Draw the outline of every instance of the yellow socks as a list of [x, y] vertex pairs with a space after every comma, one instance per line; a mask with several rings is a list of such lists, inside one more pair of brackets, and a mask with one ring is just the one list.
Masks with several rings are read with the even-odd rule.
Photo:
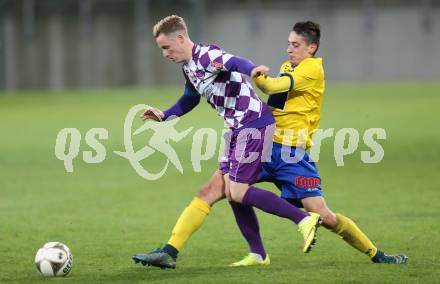
[[357, 226], [352, 220], [345, 216], [341, 214], [337, 213], [336, 215], [337, 221], [337, 225], [332, 231], [342, 237], [344, 241], [363, 253], [367, 254], [371, 258], [376, 255], [377, 249], [374, 245], [369, 239]]
[[210, 211], [210, 207], [208, 203], [201, 199], [196, 196], [189, 205], [185, 209], [180, 216], [178, 220], [173, 229], [171, 237], [167, 243], [171, 245], [179, 251], [180, 251], [183, 246], [194, 232], [200, 228]]

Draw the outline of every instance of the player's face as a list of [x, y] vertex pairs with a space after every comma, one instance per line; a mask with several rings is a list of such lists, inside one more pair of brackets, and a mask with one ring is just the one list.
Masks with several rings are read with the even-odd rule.
[[316, 44], [308, 44], [305, 40], [303, 36], [298, 34], [294, 31], [292, 31], [289, 35], [288, 39], [288, 43], [287, 52], [289, 61], [294, 65], [298, 65], [303, 59], [307, 58], [312, 57], [314, 52], [316, 49]]
[[170, 60], [175, 63], [181, 63], [185, 61], [184, 50], [184, 39], [182, 35], [178, 34], [164, 35], [166, 34], [161, 34], [156, 38], [156, 42], [158, 46], [162, 51], [162, 55]]

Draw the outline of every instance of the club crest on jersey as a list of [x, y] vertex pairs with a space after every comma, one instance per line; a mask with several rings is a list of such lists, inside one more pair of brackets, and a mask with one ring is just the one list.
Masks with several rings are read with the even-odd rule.
[[224, 65], [221, 63], [213, 61], [211, 61], [210, 65], [218, 70], [222, 70], [224, 69]]
[[287, 73], [295, 71], [294, 70], [295, 66], [291, 65], [284, 65], [282, 69], [283, 69], [283, 73]]
[[195, 76], [200, 79], [204, 77], [205, 75], [205, 71], [201, 69], [197, 70], [196, 69]]

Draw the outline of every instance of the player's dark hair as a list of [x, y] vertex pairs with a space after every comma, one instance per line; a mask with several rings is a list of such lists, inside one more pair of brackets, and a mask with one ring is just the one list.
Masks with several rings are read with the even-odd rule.
[[321, 36], [320, 28], [319, 24], [311, 21], [307, 21], [303, 22], [297, 22], [294, 26], [292, 30], [296, 32], [299, 35], [303, 36], [308, 45], [313, 43], [317, 45], [317, 49], [315, 51], [313, 55], [316, 53], [319, 47], [320, 41], [320, 34]]

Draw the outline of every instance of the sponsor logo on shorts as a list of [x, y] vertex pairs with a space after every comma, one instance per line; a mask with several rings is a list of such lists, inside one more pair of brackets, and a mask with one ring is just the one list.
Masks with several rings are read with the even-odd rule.
[[295, 180], [295, 186], [302, 189], [308, 189], [309, 192], [310, 190], [309, 189], [319, 190], [317, 189], [321, 186], [321, 182], [319, 178], [312, 177], [308, 177], [298, 176]]

